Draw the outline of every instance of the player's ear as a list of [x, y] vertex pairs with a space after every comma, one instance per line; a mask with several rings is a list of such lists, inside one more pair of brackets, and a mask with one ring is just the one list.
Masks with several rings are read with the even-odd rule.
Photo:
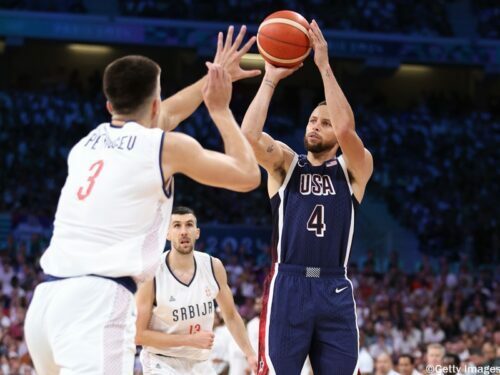
[[159, 115], [161, 107], [161, 99], [157, 98], [155, 98], [152, 103], [152, 116], [153, 118], [157, 118]]
[[106, 101], [106, 107], [109, 113], [112, 115], [114, 110], [113, 111], [113, 107], [112, 104], [108, 101]]
[[197, 228], [196, 231], [196, 239], [198, 240], [199, 239], [200, 235], [201, 232], [199, 228]]
[[170, 227], [167, 232], [167, 240], [170, 241], [171, 241]]

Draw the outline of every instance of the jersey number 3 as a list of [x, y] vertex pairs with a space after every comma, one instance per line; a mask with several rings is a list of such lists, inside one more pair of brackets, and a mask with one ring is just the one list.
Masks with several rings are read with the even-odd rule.
[[307, 230], [314, 232], [317, 237], [323, 237], [326, 230], [326, 225], [324, 221], [324, 206], [318, 203], [314, 208], [307, 223]]
[[96, 178], [98, 177], [102, 169], [104, 164], [104, 160], [98, 160], [90, 166], [89, 171], [94, 173], [89, 176], [87, 180], [88, 182], [87, 186], [84, 188], [83, 186], [79, 187], [77, 194], [78, 199], [82, 201], [83, 200], [89, 196], [94, 186]]

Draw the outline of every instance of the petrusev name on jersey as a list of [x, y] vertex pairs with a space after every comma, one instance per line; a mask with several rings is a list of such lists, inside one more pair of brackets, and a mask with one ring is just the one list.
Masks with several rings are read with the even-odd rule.
[[132, 136], [128, 135], [120, 136], [113, 140], [108, 137], [104, 135], [99, 135], [95, 133], [85, 142], [84, 147], [87, 147], [91, 149], [95, 149], [95, 146], [102, 140], [106, 148], [117, 149], [124, 150], [122, 149], [132, 150], [134, 147], [137, 137], [138, 136]]

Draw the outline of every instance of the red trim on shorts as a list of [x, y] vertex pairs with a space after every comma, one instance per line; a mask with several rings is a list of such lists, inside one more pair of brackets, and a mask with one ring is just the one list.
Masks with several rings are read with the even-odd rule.
[[262, 308], [259, 323], [259, 337], [258, 360], [258, 375], [267, 375], [269, 372], [269, 367], [267, 363], [265, 351], [266, 349], [266, 333], [267, 313], [269, 305], [270, 286], [275, 272], [274, 264], [264, 282], [264, 288], [262, 300]]

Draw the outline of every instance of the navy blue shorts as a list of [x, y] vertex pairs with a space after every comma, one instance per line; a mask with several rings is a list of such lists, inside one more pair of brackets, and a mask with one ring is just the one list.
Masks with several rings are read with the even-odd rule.
[[358, 348], [358, 333], [352, 285], [345, 275], [345, 269], [323, 269], [283, 264], [276, 265], [266, 279], [260, 323], [259, 346], [259, 375], [275, 374], [280, 375], [300, 375], [305, 359], [309, 355], [314, 374], [343, 375], [351, 375], [357, 372]]

